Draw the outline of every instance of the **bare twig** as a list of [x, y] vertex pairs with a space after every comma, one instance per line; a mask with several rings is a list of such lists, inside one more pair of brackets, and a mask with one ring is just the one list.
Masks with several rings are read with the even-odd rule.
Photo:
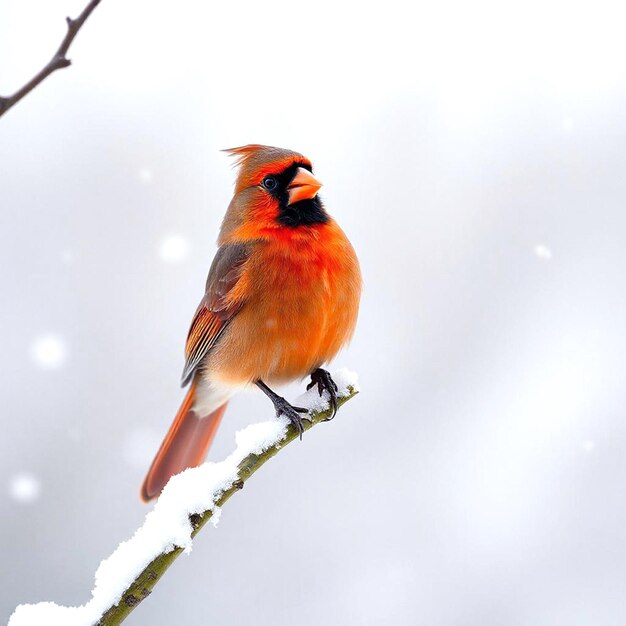
[[76, 19], [66, 18], [67, 26], [67, 32], [59, 47], [46, 66], [43, 67], [35, 76], [12, 95], [7, 97], [0, 96], [0, 116], [6, 113], [12, 106], [18, 102], [37, 86], [48, 76], [55, 71], [70, 66], [71, 62], [66, 56], [70, 46], [84, 23], [94, 10], [101, 0], [91, 0], [82, 12]]

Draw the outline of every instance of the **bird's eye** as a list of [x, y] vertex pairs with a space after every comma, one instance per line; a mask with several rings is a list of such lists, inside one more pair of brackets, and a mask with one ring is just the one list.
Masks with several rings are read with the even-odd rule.
[[269, 191], [272, 191], [276, 189], [278, 185], [278, 182], [274, 176], [267, 176], [263, 179], [262, 184], [262, 186]]

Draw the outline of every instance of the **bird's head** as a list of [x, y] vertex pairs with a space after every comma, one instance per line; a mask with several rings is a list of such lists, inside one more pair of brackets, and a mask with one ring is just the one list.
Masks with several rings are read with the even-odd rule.
[[322, 185], [313, 175], [311, 162], [304, 156], [294, 151], [273, 147], [253, 144], [224, 151], [236, 158], [235, 165], [239, 167], [234, 197], [224, 222], [223, 231], [244, 227], [248, 230], [259, 230], [294, 229], [299, 227], [327, 223], [329, 218], [317, 193]]

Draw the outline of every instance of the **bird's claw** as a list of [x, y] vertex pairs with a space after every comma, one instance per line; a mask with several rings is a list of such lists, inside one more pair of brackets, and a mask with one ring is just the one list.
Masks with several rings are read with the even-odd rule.
[[337, 395], [338, 387], [332, 378], [329, 372], [321, 368], [319, 368], [311, 373], [311, 381], [307, 386], [307, 390], [311, 389], [314, 385], [317, 385], [319, 395], [322, 396], [324, 391], [328, 391], [330, 405], [332, 412], [331, 416], [326, 419], [326, 422], [334, 418], [338, 410]]
[[[302, 439], [302, 435], [304, 431], [304, 426], [303, 421], [306, 420], [312, 422], [308, 416], [308, 409], [301, 407], [293, 406], [283, 398], [279, 397], [275, 403], [276, 414], [278, 418], [282, 415], [286, 416], [298, 431], [300, 440]], [[307, 414], [307, 416], [302, 415], [300, 414]]]

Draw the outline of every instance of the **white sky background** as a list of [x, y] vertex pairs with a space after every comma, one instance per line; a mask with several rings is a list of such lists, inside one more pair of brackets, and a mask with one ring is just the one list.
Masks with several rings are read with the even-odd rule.
[[[362, 393], [338, 419], [268, 465], [243, 494], [228, 504], [218, 529], [210, 529], [126, 623], [364, 624], [620, 625], [626, 612], [626, 504], [626, 428], [624, 422], [626, 184], [626, 41], [621, 3], [257, 3], [127, 2], [103, 0], [70, 51], [74, 66], [55, 75], [0, 120], [0, 350], [2, 435], [0, 439], [2, 584], [0, 588], [0, 623], [18, 603], [48, 600], [77, 605], [87, 600], [96, 564], [138, 525], [146, 511], [136, 496], [143, 473], [182, 396], [178, 387], [184, 339], [213, 254], [217, 229], [232, 191], [233, 173], [221, 149], [256, 141], [300, 150], [314, 161], [327, 207], [352, 238], [362, 260], [365, 289], [359, 329], [351, 348], [336, 361], [360, 372]], [[80, 12], [83, 2], [7, 0], [0, 5], [0, 94], [16, 88], [47, 60], [64, 34], [64, 17]], [[229, 450], [233, 430], [272, 413], [264, 397], [253, 395], [233, 400], [213, 454], [220, 459]]]

